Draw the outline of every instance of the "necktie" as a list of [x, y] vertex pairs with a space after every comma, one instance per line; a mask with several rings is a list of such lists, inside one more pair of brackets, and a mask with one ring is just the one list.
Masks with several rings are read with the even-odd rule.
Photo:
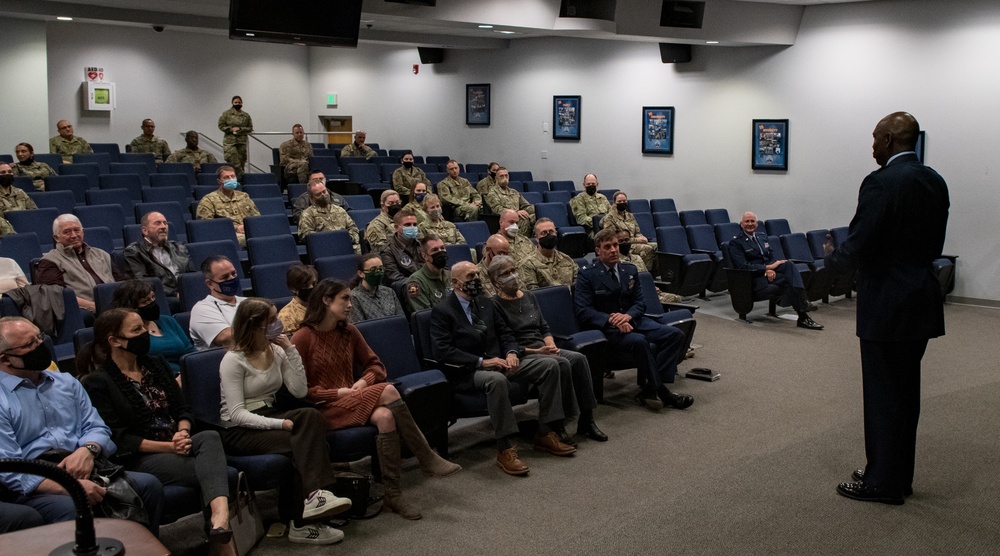
[[762, 255], [764, 254], [763, 248], [756, 234], [753, 237], [753, 238], [759, 250]]
[[618, 275], [618, 270], [616, 266], [609, 268], [609, 272], [613, 281], [618, 288], [620, 289], [620, 283]]

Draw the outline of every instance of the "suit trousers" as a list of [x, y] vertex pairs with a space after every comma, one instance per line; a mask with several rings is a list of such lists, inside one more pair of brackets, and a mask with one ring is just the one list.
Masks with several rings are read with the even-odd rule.
[[559, 363], [553, 358], [529, 358], [521, 360], [517, 372], [511, 375], [489, 370], [478, 370], [472, 373], [471, 380], [456, 384], [456, 389], [485, 390], [487, 397], [487, 408], [496, 439], [505, 438], [518, 432], [517, 422], [508, 396], [509, 386], [508, 381], [535, 386], [539, 394], [539, 420], [546, 423], [564, 419], [559, 368]]
[[905, 342], [880, 342], [861, 339], [860, 344], [864, 397], [864, 423], [867, 464], [864, 477], [865, 483], [901, 495], [904, 488], [912, 486], [914, 470], [916, 436], [920, 407], [920, 374], [921, 360], [929, 340], [925, 339]]
[[589, 363], [586, 356], [578, 352], [565, 349], [561, 349], [559, 355], [531, 355], [530, 358], [551, 357], [559, 363], [560, 382], [565, 418], [570, 419], [580, 416], [580, 409], [593, 410], [597, 405], [593, 389], [593, 380]]
[[776, 277], [772, 284], [776, 285], [786, 298], [791, 306], [800, 314], [806, 312], [808, 305], [804, 289], [804, 283], [800, 273], [794, 262], [789, 261], [779, 266], [776, 270]]
[[204, 431], [191, 436], [192, 448], [189, 456], [167, 453], [145, 454], [132, 466], [133, 470], [151, 474], [160, 480], [163, 485], [179, 485], [200, 490], [204, 506], [208, 506], [213, 499], [221, 496], [228, 497], [228, 469], [225, 455], [219, 435], [216, 431]]
[[633, 331], [626, 334], [615, 332], [608, 336], [609, 342], [614, 350], [628, 353], [638, 368], [637, 382], [643, 389], [657, 389], [665, 383], [673, 383], [677, 370], [677, 366], [684, 356], [685, 336], [678, 328], [666, 324], [662, 324], [650, 318], [641, 318], [637, 323], [633, 323]]

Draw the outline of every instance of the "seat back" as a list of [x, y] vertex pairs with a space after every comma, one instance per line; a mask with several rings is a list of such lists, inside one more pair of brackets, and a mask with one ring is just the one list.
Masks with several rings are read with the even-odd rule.
[[402, 316], [389, 317], [361, 322], [356, 325], [370, 347], [379, 357], [386, 369], [388, 380], [394, 380], [406, 375], [421, 371], [421, 366], [407, 320]]
[[690, 247], [695, 250], [717, 252], [720, 254], [717, 256], [721, 258], [721, 251], [718, 243], [716, 240], [713, 226], [706, 224], [686, 227], [685, 229]]
[[552, 220], [557, 229], [565, 228], [570, 226], [567, 205], [562, 203], [543, 203], [535, 204], [536, 214], [537, 218], [548, 218]]
[[676, 212], [670, 211], [664, 212], [656, 212], [652, 213], [653, 220], [655, 227], [681, 226], [680, 218]]
[[85, 242], [92, 247], [98, 248], [107, 252], [110, 256], [116, 248], [114, 238], [109, 228], [101, 226], [94, 226], [96, 227], [83, 228]]
[[278, 235], [262, 237], [252, 237], [247, 239], [247, 248], [251, 266], [282, 262], [299, 262], [300, 259], [294, 238], [287, 233], [283, 235]]
[[[115, 292], [123, 282], [113, 282], [95, 285], [94, 290], [94, 299], [96, 310], [98, 314], [112, 307]], [[157, 303], [162, 315], [170, 315], [171, 311], [160, 279], [156, 277], [146, 277], [142, 280], [149, 284], [153, 291]]]
[[549, 187], [551, 191], [567, 191], [571, 193], [576, 190], [574, 180], [555, 180], [549, 182]]
[[54, 208], [58, 210], [60, 214], [66, 214], [71, 213], [75, 205], [84, 203], [77, 203], [75, 193], [71, 191], [60, 190], [54, 191], [37, 191], [29, 192], [28, 195], [38, 208]]
[[238, 240], [232, 220], [228, 218], [215, 218], [217, 219], [199, 220], [191, 220], [185, 223], [188, 242], [200, 242], [224, 240], [238, 243]]
[[628, 210], [634, 214], [643, 213], [647, 213], [651, 214], [651, 210], [649, 200], [639, 198], [641, 199], [628, 199]]
[[98, 188], [99, 175], [102, 173], [99, 165], [95, 163], [75, 163], [73, 164], [62, 164], [57, 168], [59, 175], [66, 176], [73, 175], [85, 177], [89, 187]]
[[[243, 186], [243, 191], [249, 195], [252, 199], [282, 197], [281, 188], [275, 183], [262, 183], [258, 184], [250, 183], [245, 183]], [[258, 174], [263, 175], [272, 176], [272, 174]], [[250, 174], [245, 174], [245, 177]]]
[[98, 169], [98, 175], [110, 173], [110, 164], [112, 161], [117, 162], [117, 160], [112, 160], [109, 153], [93, 152], [95, 153], [86, 153], [74, 154], [72, 159], [74, 165], [85, 164], [96, 164]]
[[466, 240], [469, 245], [478, 246], [486, 242], [490, 235], [489, 227], [484, 221], [473, 221], [471, 222], [456, 222], [455, 225], [457, 229]]
[[125, 224], [132, 224], [136, 223], [134, 215], [134, 207], [135, 201], [131, 198], [129, 190], [122, 188], [118, 189], [107, 189], [87, 190], [87, 206], [108, 205], [114, 205], [119, 206], [122, 210]]
[[[98, 227], [104, 227], [110, 231], [115, 230], [113, 243], [115, 249], [124, 247], [124, 237], [117, 231], [123, 229], [125, 225], [125, 219], [122, 205], [112, 204], [104, 205], [80, 206], [74, 208], [73, 212], [80, 220], [83, 228], [87, 229]], [[88, 237], [86, 242], [90, 243], [90, 238]]]
[[640, 212], [636, 213], [633, 213], [641, 232], [647, 239], [650, 238], [655, 237], [655, 230], [656, 228], [651, 213], [645, 212]]
[[764, 227], [768, 236], [781, 236], [792, 233], [787, 219], [769, 219], [764, 222]]
[[544, 202], [548, 202], [568, 204], [572, 198], [572, 194], [567, 191], [559, 190], [561, 191], [546, 191], [542, 192], [542, 195]]
[[[277, 185], [279, 182], [278, 178], [272, 173], [269, 172], [265, 173], [245, 173], [241, 180], [244, 186], [249, 185], [272, 184]], [[279, 197], [280, 195], [280, 189], [279, 191]]]
[[722, 251], [725, 252], [729, 241], [738, 235], [741, 231], [739, 224], [735, 223], [724, 223], [714, 225], [714, 233], [717, 243]]
[[258, 210], [261, 215], [279, 215], [285, 218], [286, 229], [286, 233], [290, 233], [291, 229], [288, 224], [288, 216], [290, 211], [286, 208], [284, 196], [267, 197], [257, 198], [253, 201]]
[[650, 207], [652, 212], [678, 212], [675, 201], [671, 198], [650, 199]]
[[244, 219], [244, 227], [247, 238], [259, 238], [273, 236], [289, 236], [290, 233], [288, 220], [286, 216], [282, 214], [270, 214], [258, 216], [248, 217]]
[[550, 286], [537, 289], [532, 292], [539, 306], [541, 311], [553, 334], [559, 336], [570, 336], [580, 331], [575, 315], [575, 308], [572, 294], [568, 286]]
[[345, 200], [348, 204], [351, 210], [368, 210], [376, 208], [373, 200], [370, 195], [344, 195]]
[[146, 164], [142, 163], [133, 163], [119, 162], [119, 163], [110, 163], [110, 174], [133, 174], [139, 177], [141, 186], [148, 186], [150, 170]]
[[350, 211], [350, 216], [360, 230], [363, 230], [375, 218], [376, 218], [381, 211], [378, 207], [374, 209], [370, 209], [354, 210]]
[[348, 283], [352, 281], [357, 274], [358, 256], [353, 254], [317, 258], [312, 262], [320, 279], [324, 279], [329, 278]]
[[183, 191], [185, 196], [189, 199], [193, 198], [193, 188], [194, 184], [190, 182], [188, 176], [182, 173], [154, 173], [149, 176], [150, 187], [154, 189], [167, 188], [179, 188]]
[[670, 227], [660, 227], [656, 228], [656, 236], [658, 247], [658, 251], [663, 252], [687, 255], [692, 253], [689, 246], [686, 233], [683, 227], [672, 226]]
[[[203, 274], [199, 271], [187, 273], [178, 275], [178, 293], [182, 312], [189, 313], [197, 302], [209, 295], [209, 290], [205, 283]], [[238, 264], [236, 268], [240, 268]]]
[[119, 157], [120, 162], [125, 163], [141, 163], [145, 165], [149, 173], [153, 175], [156, 171], [156, 166], [155, 155], [152, 153], [122, 153]]
[[219, 368], [227, 350], [219, 347], [198, 352], [189, 353], [181, 357], [180, 361], [182, 389], [186, 400], [190, 405], [194, 417], [201, 422], [216, 426], [221, 425], [221, 388]]
[[829, 230], [812, 230], [807, 232], [806, 233], [806, 238], [814, 259], [821, 259], [825, 257], [824, 245], [830, 232]]
[[286, 283], [286, 277], [288, 269], [291, 265], [295, 264], [299, 261], [282, 261], [280, 262], [255, 265], [251, 267], [251, 278], [255, 296], [262, 297], [275, 300], [288, 297], [291, 295]]
[[319, 258], [341, 255], [353, 255], [354, 253], [352, 240], [348, 231], [344, 230], [327, 231], [310, 233], [306, 237], [306, 244], [308, 257], [310, 261], [314, 261]]
[[727, 209], [721, 208], [717, 208], [715, 209], [706, 209], [705, 212], [706, 220], [709, 225], [712, 225], [731, 222]]
[[196, 184], [196, 174], [192, 163], [184, 162], [163, 162], [158, 164], [156, 169], [158, 174], [182, 174], [187, 176], [188, 184], [192, 186]]
[[810, 248], [805, 234], [801, 233], [793, 233], [780, 236], [780, 241], [785, 254], [793, 260], [812, 263], [815, 259]]
[[[67, 191], [73, 194], [75, 203], [80, 204], [85, 204], [86, 200], [85, 191], [91, 188], [91, 183], [87, 175], [74, 174], [62, 175], [44, 176], [45, 191], [50, 192]], [[93, 185], [95, 189], [97, 186], [97, 177], [95, 174]]]
[[347, 165], [347, 174], [351, 182], [358, 183], [369, 183], [382, 181], [377, 165], [366, 163], [352, 163]]
[[28, 232], [34, 234], [41, 248], [46, 251], [52, 248], [54, 241], [52, 227], [54, 220], [61, 214], [57, 209], [49, 207], [20, 211], [8, 211], [4, 215], [19, 236]]
[[153, 203], [160, 202], [168, 202], [172, 201], [183, 207], [187, 207], [191, 199], [188, 191], [182, 186], [155, 186], [142, 189], [142, 194], [143, 202]]
[[533, 181], [532, 173], [529, 171], [509, 171], [509, 175], [510, 181], [526, 182]]
[[544, 199], [545, 193], [551, 192], [548, 182], [544, 181], [534, 180], [530, 180], [522, 183], [523, 187], [526, 192], [535, 192], [542, 193]]
[[109, 157], [111, 163], [117, 162], [121, 153], [120, 146], [116, 143], [90, 143], [94, 153], [106, 153]]
[[160, 212], [166, 219], [170, 227], [176, 230], [178, 241], [186, 242], [185, 222], [191, 219], [189, 213], [182, 209], [182, 205], [175, 201], [170, 201], [166, 202], [144, 202], [135, 204], [134, 209], [137, 223], [141, 221], [142, 216], [150, 212]]
[[138, 174], [107, 174], [99, 176], [99, 188], [103, 190], [112, 189], [110, 190], [126, 189], [128, 193], [128, 197], [135, 201], [142, 201], [142, 184]]
[[[42, 257], [43, 253], [36, 232], [23, 232], [0, 237], [0, 257], [13, 259], [18, 265], [26, 277], [30, 279], [31, 275], [30, 268], [31, 261]], [[51, 238], [51, 230], [49, 236]]]
[[466, 244], [453, 244], [449, 245], [444, 245], [448, 256], [448, 265], [450, 266], [463, 261], [474, 263], [470, 246]]
[[683, 227], [684, 226], [703, 224], [707, 224], [705, 213], [701, 210], [687, 210], [678, 212]]
[[[238, 276], [241, 280], [245, 279], [243, 272], [242, 266], [239, 262], [238, 245], [235, 241], [225, 240], [217, 240], [213, 241], [193, 242], [187, 244], [192, 268], [199, 269], [206, 258], [215, 255], [221, 255], [227, 257], [235, 266]], [[197, 275], [201, 276], [200, 271]]]
[[320, 157], [314, 156], [309, 158], [309, 168], [323, 172], [327, 176], [337, 175], [341, 173], [340, 166], [336, 157]]

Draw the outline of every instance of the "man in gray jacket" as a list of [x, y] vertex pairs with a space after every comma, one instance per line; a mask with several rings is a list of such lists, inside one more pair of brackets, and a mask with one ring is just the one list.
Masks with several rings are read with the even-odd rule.
[[162, 282], [165, 294], [172, 297], [178, 295], [178, 274], [193, 271], [188, 250], [186, 246], [176, 241], [168, 239], [169, 225], [163, 213], [151, 212], [144, 215], [140, 220], [142, 238], [128, 245], [123, 252], [127, 265], [126, 272], [133, 278], [157, 277]]

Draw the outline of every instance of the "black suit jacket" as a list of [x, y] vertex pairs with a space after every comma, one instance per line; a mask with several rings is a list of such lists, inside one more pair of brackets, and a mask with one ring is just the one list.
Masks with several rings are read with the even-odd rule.
[[845, 273], [857, 268], [857, 334], [861, 339], [876, 341], [905, 341], [931, 338], [944, 335], [943, 296], [931, 263], [941, 255], [945, 238], [950, 201], [946, 183], [934, 170], [920, 163], [914, 153], [903, 155], [865, 178], [860, 189], [857, 210], [851, 223], [847, 240], [826, 258], [825, 266], [834, 273]]
[[480, 358], [506, 357], [508, 353], [517, 353], [519, 348], [511, 332], [489, 298], [478, 296], [471, 301], [476, 307], [478, 318], [475, 326], [469, 321], [456, 295], [454, 291], [432, 309], [430, 334], [433, 344], [434, 357], [438, 362], [461, 367], [461, 371], [448, 371], [448, 377], [452, 380], [461, 380], [477, 368]]
[[618, 263], [620, 282], [616, 285], [605, 265], [599, 261], [580, 272], [574, 290], [574, 301], [577, 318], [583, 328], [601, 330], [606, 333], [619, 331], [608, 323], [611, 313], [623, 313], [631, 315], [633, 327], [641, 320], [646, 310], [636, 266], [626, 263]]
[[766, 289], [769, 283], [764, 275], [768, 264], [772, 263], [776, 260], [766, 235], [755, 231], [753, 239], [742, 231], [728, 242], [727, 247], [730, 262], [734, 268], [754, 271], [753, 288], [755, 292]]

